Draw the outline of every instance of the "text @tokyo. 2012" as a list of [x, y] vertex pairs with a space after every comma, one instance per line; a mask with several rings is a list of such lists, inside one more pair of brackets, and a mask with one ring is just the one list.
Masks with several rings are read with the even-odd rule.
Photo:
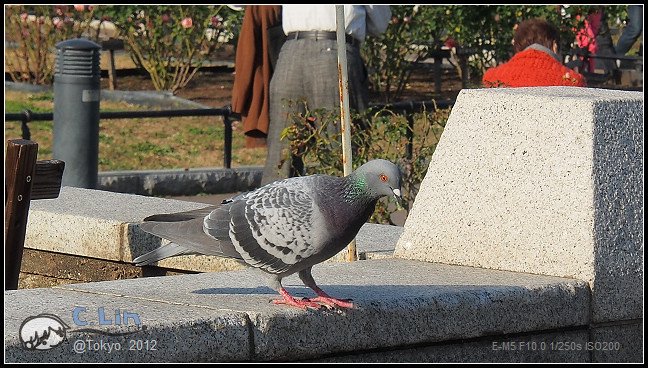
[[158, 342], [154, 339], [128, 339], [124, 342], [116, 341], [112, 341], [100, 338], [101, 339], [76, 339], [72, 344], [72, 349], [75, 353], [80, 354], [91, 352], [102, 352], [111, 353], [119, 351], [130, 351], [134, 352], [153, 351], [158, 351]]
[[585, 342], [567, 341], [503, 341], [499, 342], [495, 340], [492, 344], [492, 350], [495, 351], [617, 351], [621, 350], [622, 346], [620, 342], [612, 341], [589, 341]]

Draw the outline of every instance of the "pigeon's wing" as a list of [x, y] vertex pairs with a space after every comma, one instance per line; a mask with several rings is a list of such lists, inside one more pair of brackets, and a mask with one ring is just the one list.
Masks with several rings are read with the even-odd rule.
[[[132, 261], [138, 265], [149, 264], [172, 256], [192, 254], [212, 255], [231, 258], [242, 259], [229, 238], [229, 215], [228, 206], [216, 207], [212, 206], [202, 209], [171, 214], [161, 214], [147, 217], [145, 222], [139, 225], [142, 230], [162, 238], [169, 240], [173, 242], [138, 257]], [[208, 234], [205, 227], [207, 222], [207, 218], [210, 214], [219, 221], [210, 220], [211, 226], [222, 226], [222, 229], [212, 231], [212, 234]]]
[[[299, 262], [317, 252], [324, 239], [318, 235], [322, 233], [317, 227], [321, 220], [321, 214], [314, 202], [312, 177], [301, 177], [275, 182], [258, 189], [229, 204], [229, 236], [236, 250], [249, 265], [263, 269], [268, 272], [278, 274], [286, 271]], [[212, 215], [204, 222], [207, 224]]]
[[132, 262], [136, 264], [136, 266], [141, 266], [148, 265], [163, 259], [171, 257], [180, 255], [191, 254], [187, 249], [181, 246], [174, 243], [170, 243], [166, 245], [144, 254], [140, 256], [135, 258]]
[[210, 214], [213, 211], [220, 207], [216, 206], [209, 206], [204, 208], [182, 212], [173, 213], [169, 214], [160, 214], [152, 215], [147, 217], [142, 221], [151, 221], [170, 222], [185, 221], [198, 218], [204, 218]]

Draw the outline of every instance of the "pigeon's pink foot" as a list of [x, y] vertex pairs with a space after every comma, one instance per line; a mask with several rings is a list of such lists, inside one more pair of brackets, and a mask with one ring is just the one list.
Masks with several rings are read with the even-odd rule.
[[312, 288], [318, 296], [314, 298], [307, 299], [312, 302], [316, 302], [321, 304], [330, 309], [335, 307], [346, 308], [354, 308], [354, 304], [350, 302], [350, 299], [337, 299], [330, 296], [325, 292], [321, 289], [316, 286]]
[[321, 304], [330, 309], [335, 307], [346, 308], [354, 308], [353, 302], [352, 304], [349, 299], [338, 299], [327, 296], [318, 296], [318, 297], [306, 299], [311, 302], [316, 302]]
[[292, 296], [282, 287], [279, 292], [283, 297], [283, 299], [272, 300], [273, 304], [283, 304], [296, 307], [305, 310], [309, 308], [316, 309], [320, 309], [321, 305], [315, 302], [309, 300], [305, 298], [300, 300], [296, 299]]

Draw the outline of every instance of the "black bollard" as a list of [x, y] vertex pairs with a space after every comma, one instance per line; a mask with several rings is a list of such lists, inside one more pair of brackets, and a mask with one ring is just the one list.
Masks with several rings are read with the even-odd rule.
[[56, 43], [57, 52], [54, 79], [54, 103], [53, 158], [64, 161], [66, 165], [61, 185], [85, 188], [96, 188], [98, 179], [99, 114], [100, 108], [100, 45], [86, 39], [72, 39]]

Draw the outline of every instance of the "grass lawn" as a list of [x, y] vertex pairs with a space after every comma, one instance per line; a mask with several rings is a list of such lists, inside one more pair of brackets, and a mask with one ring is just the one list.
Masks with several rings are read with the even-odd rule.
[[[222, 118], [218, 117], [181, 117], [171, 118], [113, 119], [100, 121], [99, 144], [99, 171], [186, 168], [211, 167], [223, 167], [224, 132]], [[29, 109], [35, 112], [50, 112], [53, 107], [53, 98], [51, 93], [32, 93], [12, 91], [5, 91], [5, 113], [11, 113]], [[244, 147], [244, 136], [240, 130], [235, 130], [233, 135], [232, 166], [263, 165], [266, 152], [265, 148], [248, 149]], [[39, 144], [38, 159], [52, 159], [53, 121], [28, 122], [32, 134], [31, 139]], [[116, 102], [105, 102], [101, 101], [101, 111], [123, 111], [146, 110], [151, 108]], [[20, 122], [5, 122], [5, 140], [21, 138]]]

